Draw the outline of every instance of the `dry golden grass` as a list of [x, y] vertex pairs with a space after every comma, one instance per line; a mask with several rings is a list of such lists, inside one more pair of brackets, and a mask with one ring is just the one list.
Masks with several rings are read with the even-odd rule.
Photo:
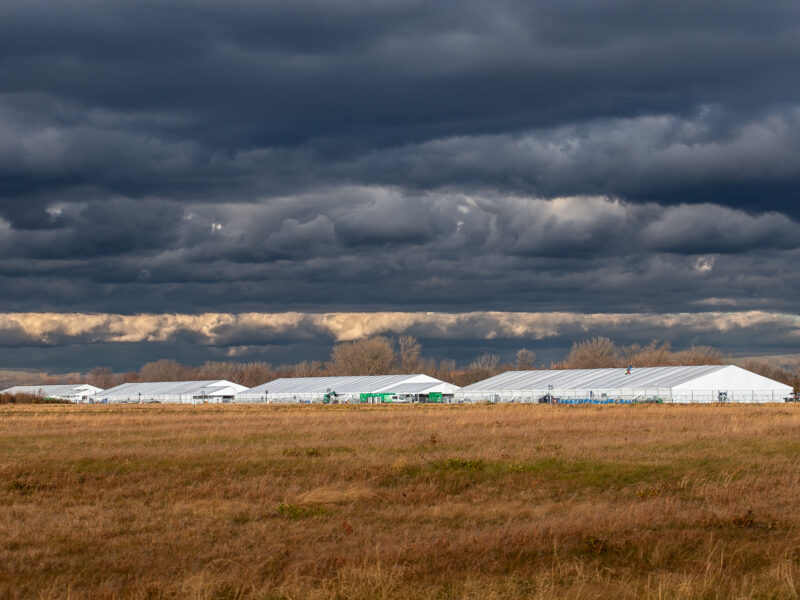
[[8, 406], [0, 409], [0, 598], [191, 598], [195, 599], [300, 598], [798, 598], [800, 584], [800, 406], [610, 406], [606, 407], [500, 406], [219, 406], [148, 406]]

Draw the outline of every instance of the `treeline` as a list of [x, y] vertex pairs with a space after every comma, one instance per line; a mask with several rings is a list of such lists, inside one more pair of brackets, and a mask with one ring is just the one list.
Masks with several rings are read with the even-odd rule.
[[[107, 367], [96, 367], [78, 378], [71, 378], [107, 389], [126, 382], [225, 379], [248, 387], [252, 387], [280, 377], [296, 377], [422, 373], [462, 386], [467, 385], [509, 370], [528, 370], [544, 368], [568, 369], [657, 366], [737, 364], [735, 360], [712, 347], [694, 346], [681, 350], [672, 350], [670, 343], [654, 341], [646, 345], [618, 346], [609, 338], [599, 337], [575, 343], [565, 358], [547, 365], [537, 365], [535, 353], [525, 348], [518, 350], [513, 362], [502, 362], [500, 356], [491, 353], [480, 355], [467, 365], [459, 366], [451, 359], [437, 361], [423, 356], [421, 344], [410, 335], [395, 339], [379, 336], [362, 340], [340, 343], [333, 346], [329, 361], [303, 361], [296, 364], [275, 366], [267, 362], [209, 361], [199, 366], [184, 365], [170, 359], [162, 359], [144, 364], [138, 372], [115, 373]], [[737, 363], [744, 368], [800, 389], [800, 373], [786, 370], [766, 362], [749, 360]]]
[[453, 359], [437, 360], [423, 357], [421, 344], [410, 335], [395, 339], [379, 336], [361, 340], [337, 344], [333, 347], [329, 361], [302, 361], [298, 363], [275, 366], [267, 362], [208, 361], [200, 366], [187, 366], [169, 358], [147, 363], [137, 372], [115, 373], [106, 367], [96, 367], [83, 376], [84, 382], [106, 389], [123, 383], [142, 381], [168, 381], [225, 379], [248, 387], [252, 387], [280, 377], [304, 377], [358, 375], [379, 375], [413, 373], [422, 373], [463, 386], [510, 369], [535, 369], [535, 353], [521, 348], [516, 354], [516, 363], [501, 363], [499, 355], [483, 354], [466, 366], [458, 367]]

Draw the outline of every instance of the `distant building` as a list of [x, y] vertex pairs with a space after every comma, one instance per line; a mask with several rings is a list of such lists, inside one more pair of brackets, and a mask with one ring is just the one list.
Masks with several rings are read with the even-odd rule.
[[745, 403], [784, 402], [792, 393], [792, 387], [732, 365], [645, 367], [561, 370], [510, 371], [462, 388], [455, 393], [455, 401], [475, 402], [479, 401], [516, 402], [591, 403], [595, 404], [641, 402], [698, 403], [726, 402]]
[[20, 385], [11, 387], [1, 391], [0, 394], [27, 394], [43, 398], [49, 398], [68, 401], [78, 403], [90, 401], [96, 394], [103, 391], [101, 388], [86, 384], [60, 384], [58, 385]]
[[330, 403], [345, 402], [349, 403], [420, 402], [436, 402], [451, 401], [457, 386], [423, 374], [407, 374], [403, 375], [311, 377], [299, 378], [280, 378], [236, 394], [235, 402], [322, 403]]
[[103, 403], [167, 403], [190, 404], [216, 403], [231, 402], [236, 393], [247, 389], [246, 387], [226, 380], [205, 380], [201, 381], [161, 382], [126, 383], [95, 394], [93, 401]]

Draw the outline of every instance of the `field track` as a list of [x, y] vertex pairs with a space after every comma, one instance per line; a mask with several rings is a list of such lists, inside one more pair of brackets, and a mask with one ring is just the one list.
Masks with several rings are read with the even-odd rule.
[[605, 406], [565, 407], [535, 405], [417, 406], [0, 406], [0, 598], [284, 599], [317, 598], [799, 598], [800, 582], [800, 405]]

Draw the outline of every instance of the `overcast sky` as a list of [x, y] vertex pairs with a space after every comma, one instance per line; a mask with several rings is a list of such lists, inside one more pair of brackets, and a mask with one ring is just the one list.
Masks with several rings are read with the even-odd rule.
[[623, 343], [661, 338], [680, 346], [705, 342], [734, 353], [791, 352], [800, 347], [800, 5], [794, 0], [738, 1], [674, 0], [670, 2], [606, 1], [341, 0], [337, 1], [174, 0], [165, 4], [123, 0], [4, 0], [0, 8], [0, 368], [83, 369], [102, 363], [124, 370], [161, 356], [191, 362], [228, 357], [282, 362], [326, 357], [332, 341], [373, 333], [415, 333], [430, 354], [467, 360], [486, 349], [507, 354], [524, 345], [553, 358], [574, 340], [603, 333]]

